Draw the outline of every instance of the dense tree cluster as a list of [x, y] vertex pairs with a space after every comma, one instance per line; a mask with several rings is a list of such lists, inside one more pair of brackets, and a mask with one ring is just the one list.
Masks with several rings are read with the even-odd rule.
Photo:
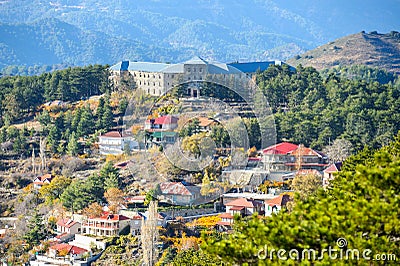
[[90, 204], [96, 202], [103, 202], [105, 192], [112, 188], [120, 188], [120, 178], [118, 170], [109, 162], [101, 169], [100, 174], [96, 173], [92, 175], [87, 179], [83, 180], [74, 180], [63, 192], [60, 197], [61, 202], [66, 208], [74, 211], [81, 210], [86, 207]]
[[397, 76], [393, 73], [389, 72], [384, 69], [371, 67], [368, 67], [364, 65], [353, 65], [349, 66], [341, 66], [328, 69], [321, 71], [321, 75], [326, 78], [332, 75], [342, 78], [345, 78], [357, 80], [363, 80], [369, 82], [374, 82], [376, 81], [382, 84], [393, 83], [397, 82]]
[[83, 67], [68, 68], [63, 70], [55, 71], [51, 73], [45, 73], [39, 76], [16, 76], [4, 77], [0, 79], [0, 125], [13, 123], [27, 116], [32, 112], [36, 111], [39, 106], [45, 102], [53, 100], [70, 101], [75, 101], [82, 98], [100, 94], [109, 91], [110, 84], [108, 78], [109, 74], [107, 66], [95, 65], [91, 66]]
[[383, 84], [354, 79], [341, 78], [332, 74], [325, 79], [313, 68], [299, 66], [294, 73], [286, 65], [281, 66], [272, 66], [257, 76], [257, 83], [264, 92], [274, 112], [278, 138], [304, 144], [319, 149], [330, 144], [330, 142], [338, 138], [343, 138], [349, 140], [357, 151], [366, 145], [376, 147], [387, 144], [400, 128], [399, 120], [400, 116], [400, 87], [398, 82]]

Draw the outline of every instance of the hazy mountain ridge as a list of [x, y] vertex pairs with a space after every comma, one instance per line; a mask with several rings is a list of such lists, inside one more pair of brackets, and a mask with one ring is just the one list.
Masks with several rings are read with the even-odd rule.
[[380, 34], [376, 32], [367, 33], [363, 32], [346, 36], [318, 47], [303, 54], [295, 57], [286, 62], [295, 66], [301, 64], [304, 66], [312, 66], [319, 70], [336, 66], [363, 65], [382, 68], [395, 73], [400, 74], [400, 33], [393, 31], [386, 34]]
[[[358, 0], [351, 3], [342, 0], [317, 3], [311, 0], [299, 1], [255, 0], [245, 2], [237, 0], [196, 0], [192, 1], [168, 0], [139, 0], [135, 1], [123, 0], [98, 1], [94, 0], [63, 0], [44, 2], [40, 0], [31, 1], [1, 1], [0, 6], [0, 66], [20, 64], [32, 65], [39, 64], [65, 64], [76, 65], [100, 63], [111, 64], [123, 59], [178, 62], [189, 58], [194, 55], [223, 62], [277, 59], [284, 60], [340, 36], [368, 28], [371, 23], [351, 10], [356, 6], [364, 14], [379, 15], [383, 8], [394, 6], [390, 11], [396, 13], [400, 8], [394, 5], [398, 1], [390, 0], [382, 4], [371, 3], [360, 5]], [[387, 28], [392, 24], [395, 30], [398, 23], [393, 22], [394, 15], [384, 13], [386, 20], [379, 20], [378, 28]], [[14, 47], [16, 39], [24, 42], [27, 47], [35, 47], [39, 52], [35, 53]], [[10, 28], [19, 36], [28, 36], [27, 40], [4, 34], [5, 28]], [[367, 28], [361, 28], [350, 21], [358, 21]], [[332, 19], [341, 17], [332, 25]]]

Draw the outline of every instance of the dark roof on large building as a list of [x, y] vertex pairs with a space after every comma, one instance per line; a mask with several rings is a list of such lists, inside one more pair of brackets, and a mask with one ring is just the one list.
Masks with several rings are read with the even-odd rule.
[[263, 71], [267, 69], [270, 65], [281, 65], [286, 63], [279, 61], [255, 62], [237, 63], [233, 63], [225, 64], [227, 63], [210, 62], [196, 56], [189, 60], [182, 63], [175, 64], [171, 64], [151, 62], [122, 61], [110, 67], [110, 70], [117, 71], [138, 71], [149, 72], [172, 73], [184, 73], [184, 65], [203, 65], [207, 67], [207, 72], [210, 74], [227, 74], [250, 73], [255, 73], [258, 71]]
[[237, 63], [233, 63], [227, 64], [245, 73], [255, 73], [258, 71], [264, 71], [271, 65], [280, 65], [283, 63], [280, 61], [269, 61], [265, 62], [257, 62]]

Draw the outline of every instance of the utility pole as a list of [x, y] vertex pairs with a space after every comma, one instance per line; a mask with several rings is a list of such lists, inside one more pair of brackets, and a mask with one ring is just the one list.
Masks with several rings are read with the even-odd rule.
[[303, 143], [302, 145], [301, 143], [296, 151], [296, 155], [295, 153], [296, 159], [296, 168], [298, 172], [301, 169], [302, 165], [302, 159], [304, 147]]

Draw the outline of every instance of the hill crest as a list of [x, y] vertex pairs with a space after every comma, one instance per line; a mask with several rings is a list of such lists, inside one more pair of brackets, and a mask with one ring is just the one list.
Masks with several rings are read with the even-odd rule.
[[290, 59], [286, 62], [291, 65], [296, 66], [300, 64], [304, 66], [311, 66], [319, 70], [330, 68], [337, 66], [362, 65], [381, 68], [400, 75], [400, 33], [392, 30], [390, 33], [382, 34], [375, 32], [366, 33], [362, 32], [350, 35], [340, 38]]

